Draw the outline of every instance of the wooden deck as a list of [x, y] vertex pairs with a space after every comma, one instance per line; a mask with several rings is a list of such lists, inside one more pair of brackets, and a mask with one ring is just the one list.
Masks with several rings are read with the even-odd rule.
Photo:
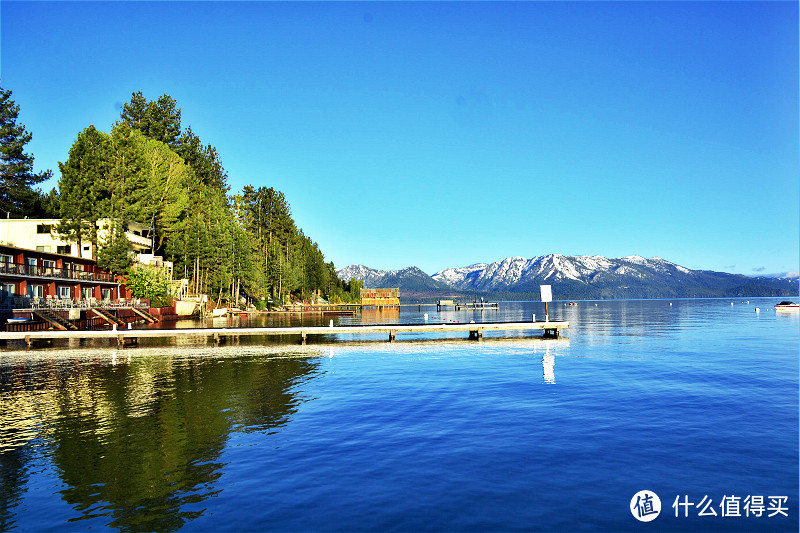
[[508, 322], [498, 323], [486, 322], [477, 323], [399, 324], [297, 327], [164, 329], [127, 329], [95, 331], [65, 331], [55, 330], [20, 332], [0, 332], [0, 341], [15, 340], [24, 340], [30, 348], [36, 340], [77, 339], [109, 339], [123, 346], [136, 343], [139, 338], [211, 337], [218, 343], [226, 337], [257, 336], [298, 336], [304, 345], [310, 336], [348, 334], [352, 335], [381, 334], [387, 335], [390, 342], [395, 340], [397, 334], [410, 333], [469, 332], [468, 339], [481, 340], [484, 331], [543, 331], [545, 337], [558, 338], [562, 330], [569, 327], [569, 322]]

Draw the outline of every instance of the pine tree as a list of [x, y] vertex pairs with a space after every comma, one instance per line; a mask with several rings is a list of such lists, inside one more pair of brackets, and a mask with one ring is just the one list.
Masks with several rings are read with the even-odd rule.
[[123, 105], [120, 120], [117, 124], [126, 124], [131, 128], [140, 130], [146, 137], [163, 142], [173, 148], [177, 147], [181, 133], [181, 110], [174, 99], [168, 95], [164, 94], [155, 101], [148, 101], [143, 95], [141, 91], [132, 94], [130, 102]]
[[120, 274], [126, 271], [130, 263], [129, 241], [126, 235], [125, 224], [119, 219], [112, 219], [101, 229], [105, 230], [103, 239], [97, 253], [97, 265], [113, 274]]
[[5, 212], [6, 216], [14, 215], [19, 216], [34, 214], [35, 204], [40, 193], [31, 187], [51, 178], [52, 172], [48, 170], [40, 173], [33, 173], [33, 167], [34, 157], [24, 152], [24, 147], [32, 138], [32, 134], [26, 131], [25, 126], [17, 123], [20, 107], [11, 99], [12, 91], [0, 89], [0, 208]]
[[106, 185], [111, 163], [110, 154], [110, 136], [98, 130], [92, 125], [81, 131], [69, 151], [68, 161], [58, 164], [62, 175], [58, 185], [61, 198], [60, 205], [61, 221], [55, 230], [67, 240], [77, 242], [80, 248], [85, 241], [91, 242], [93, 246], [97, 245], [97, 232], [96, 223], [99, 219], [109, 216], [104, 208], [108, 205], [109, 193]]

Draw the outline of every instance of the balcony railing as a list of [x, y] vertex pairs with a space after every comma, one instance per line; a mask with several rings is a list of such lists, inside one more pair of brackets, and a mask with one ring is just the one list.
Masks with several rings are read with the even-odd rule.
[[147, 302], [139, 299], [109, 299], [101, 300], [94, 298], [65, 298], [43, 297], [9, 296], [0, 301], [0, 308], [9, 309], [47, 309], [52, 310], [87, 309], [91, 308], [110, 309], [129, 308], [134, 307], [147, 310], [149, 306]]
[[130, 243], [147, 248], [152, 248], [152, 240], [151, 238], [140, 236], [129, 231], [125, 233]]
[[93, 272], [62, 268], [29, 265], [16, 263], [0, 262], [0, 274], [35, 277], [65, 279], [72, 280], [92, 282], [114, 282], [113, 275], [107, 273]]

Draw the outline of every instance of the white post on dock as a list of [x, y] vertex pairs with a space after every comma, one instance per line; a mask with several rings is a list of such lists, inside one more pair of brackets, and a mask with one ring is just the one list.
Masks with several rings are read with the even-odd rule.
[[545, 303], [545, 322], [549, 322], [549, 308], [548, 304], [552, 299], [552, 289], [551, 285], [540, 285], [541, 300]]

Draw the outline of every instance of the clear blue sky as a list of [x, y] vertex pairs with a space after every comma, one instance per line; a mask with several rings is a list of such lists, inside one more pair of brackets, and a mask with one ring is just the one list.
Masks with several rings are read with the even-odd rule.
[[141, 90], [149, 100], [169, 93], [182, 109], [183, 124], [219, 150], [234, 193], [247, 184], [284, 191], [298, 224], [340, 268], [356, 262], [384, 270], [416, 265], [428, 272], [513, 256], [531, 257], [548, 253], [659, 256], [690, 268], [753, 274], [798, 270], [799, 243], [798, 92], [798, 2], [420, 3], [11, 2], [2, 1], [2, 84], [21, 107], [20, 119], [35, 136], [29, 147], [38, 168], [57, 171], [79, 131], [91, 124], [107, 132], [132, 92]]

